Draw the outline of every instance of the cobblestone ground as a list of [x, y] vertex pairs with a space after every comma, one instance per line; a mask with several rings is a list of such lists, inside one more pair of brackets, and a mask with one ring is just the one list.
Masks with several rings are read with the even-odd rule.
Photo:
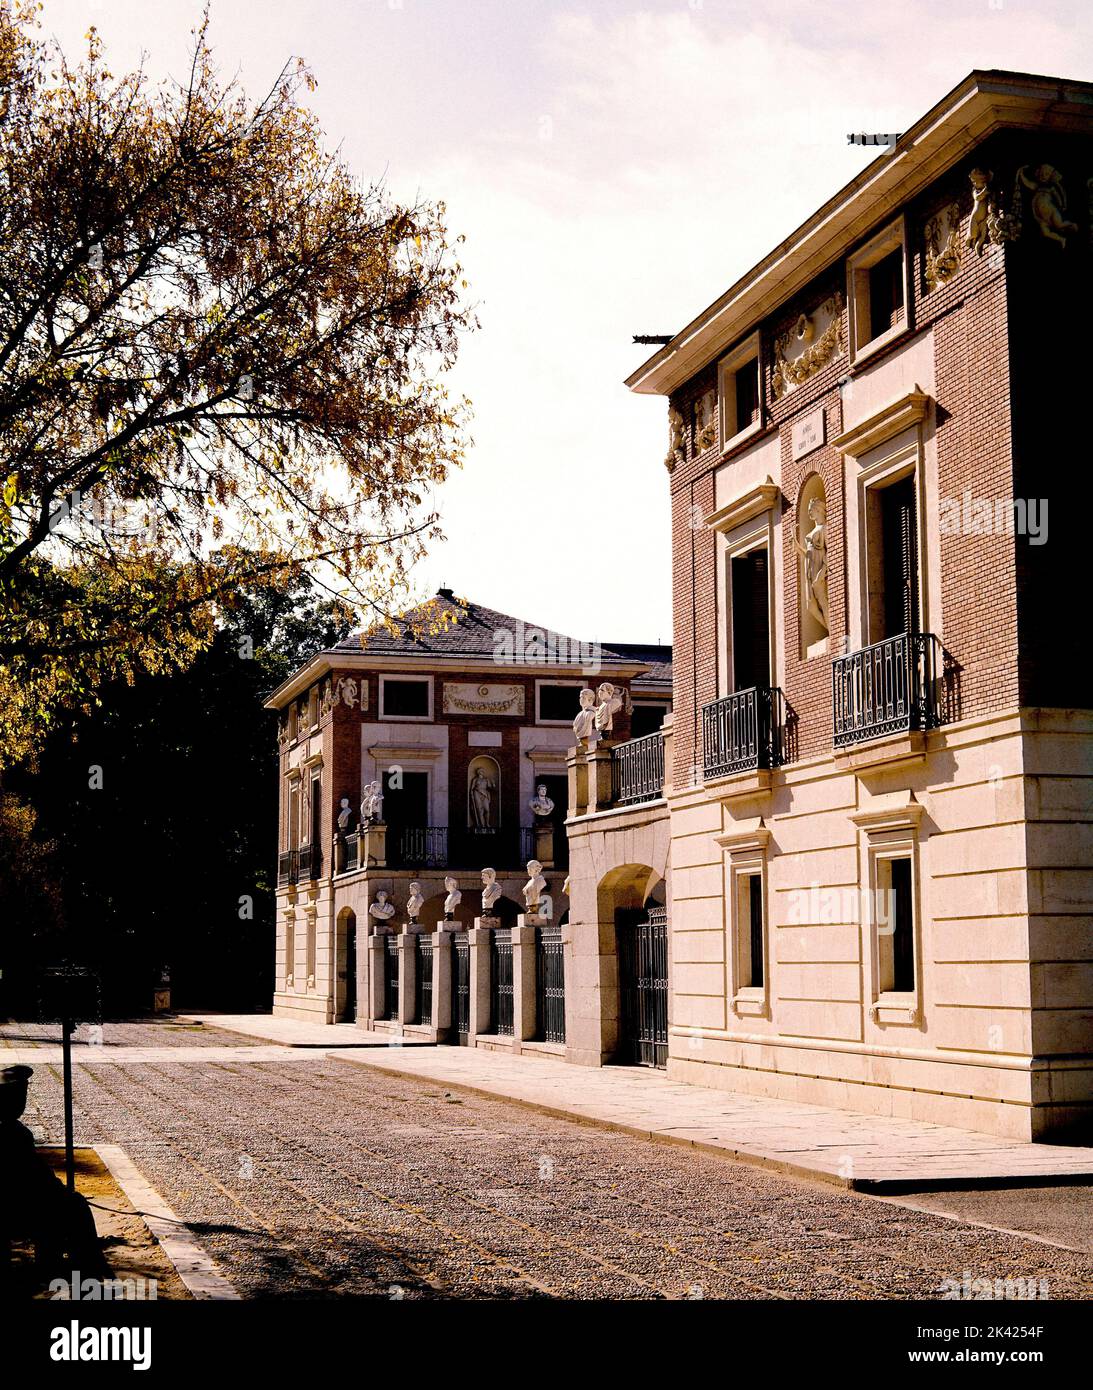
[[[150, 1017], [142, 1020], [104, 1023], [101, 1027], [101, 1039], [89, 1025], [81, 1024], [74, 1033], [73, 1042], [77, 1047], [100, 1046], [112, 1049], [129, 1046], [169, 1047], [186, 1046], [263, 1046], [262, 1040], [182, 1021]], [[0, 1064], [3, 1059], [3, 1049], [60, 1045], [61, 1027], [55, 1023], [21, 1022], [2, 1022], [0, 1026]]]
[[[201, 1240], [245, 1298], [333, 1297], [874, 1299], [936, 1298], [944, 1278], [1046, 1279], [1051, 1298], [1093, 1297], [1093, 1258], [711, 1157], [544, 1116], [505, 1104], [323, 1058], [257, 1064], [173, 1062], [163, 1024], [114, 1025], [114, 1042], [165, 1043], [162, 1061], [97, 1065], [84, 1050], [74, 1071], [77, 1138], [120, 1144]], [[40, 1124], [53, 1142], [62, 1138], [60, 1067], [37, 1067], [28, 1122]], [[206, 1039], [229, 1046], [236, 1038], [207, 1028]]]

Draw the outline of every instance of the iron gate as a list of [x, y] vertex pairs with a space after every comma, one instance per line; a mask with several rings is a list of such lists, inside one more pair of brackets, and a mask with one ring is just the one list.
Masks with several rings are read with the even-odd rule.
[[384, 937], [385, 1016], [388, 1020], [397, 1021], [399, 1017], [399, 972], [398, 935], [389, 934]]
[[414, 938], [415, 962], [415, 1008], [414, 1019], [417, 1024], [432, 1025], [433, 951], [432, 936], [420, 931]]
[[565, 1007], [564, 962], [561, 928], [556, 926], [536, 929], [536, 991], [537, 1019], [536, 1036], [542, 1040], [555, 1043], [565, 1043]]
[[620, 1052], [623, 1060], [643, 1066], [664, 1067], [667, 1061], [668, 1023], [668, 952], [666, 907], [652, 907], [641, 913], [619, 914], [618, 931], [621, 1020]]
[[452, 932], [451, 991], [451, 1020], [452, 1032], [451, 1041], [459, 1045], [467, 1045], [469, 1034], [470, 1010], [470, 949], [467, 931]]
[[511, 930], [507, 928], [496, 928], [491, 931], [490, 953], [491, 957], [491, 1031], [497, 1035], [512, 1036], [514, 1025], [513, 972], [513, 958]]

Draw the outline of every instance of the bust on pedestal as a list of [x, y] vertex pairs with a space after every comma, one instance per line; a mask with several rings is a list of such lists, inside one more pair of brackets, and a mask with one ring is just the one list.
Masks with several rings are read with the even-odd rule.
[[502, 895], [502, 889], [496, 881], [496, 871], [491, 868], [484, 868], [481, 872], [483, 886], [481, 895], [482, 909], [482, 917], [497, 921], [495, 906]]

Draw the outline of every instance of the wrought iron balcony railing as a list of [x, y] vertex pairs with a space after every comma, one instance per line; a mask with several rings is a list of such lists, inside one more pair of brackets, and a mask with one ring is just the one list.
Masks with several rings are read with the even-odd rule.
[[350, 872], [356, 870], [359, 864], [359, 848], [360, 838], [358, 832], [351, 832], [344, 836], [343, 844], [344, 848], [343, 853], [342, 872]]
[[704, 778], [710, 779], [750, 770], [767, 769], [781, 765], [785, 760], [785, 706], [780, 688], [762, 686], [741, 690], [704, 706], [702, 712]]
[[619, 744], [611, 749], [612, 775], [612, 794], [614, 802], [619, 805], [635, 804], [658, 799], [663, 796], [664, 778], [664, 736], [660, 731]]
[[322, 868], [322, 850], [319, 844], [300, 846], [297, 852], [298, 860], [298, 880], [315, 881], [321, 876]]
[[284, 886], [298, 882], [298, 854], [296, 850], [290, 850], [278, 854], [278, 886]]
[[895, 733], [929, 729], [941, 723], [939, 641], [930, 633], [905, 633], [835, 659], [832, 668], [832, 684], [834, 748], [838, 749]]

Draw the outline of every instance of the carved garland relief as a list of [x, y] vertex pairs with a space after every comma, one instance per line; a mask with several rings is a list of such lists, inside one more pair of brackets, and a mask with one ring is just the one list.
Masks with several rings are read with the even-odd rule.
[[823, 302], [811, 315], [801, 314], [792, 328], [775, 340], [772, 386], [775, 399], [779, 399], [819, 371], [843, 351], [842, 294], [836, 293]]

